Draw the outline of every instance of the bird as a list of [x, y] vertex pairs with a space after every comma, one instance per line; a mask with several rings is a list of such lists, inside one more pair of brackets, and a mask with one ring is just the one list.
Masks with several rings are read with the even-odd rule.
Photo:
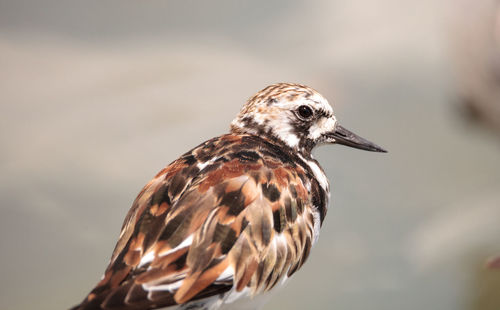
[[339, 144], [374, 152], [386, 152], [384, 149], [344, 128], [338, 122], [328, 101], [314, 89], [298, 83], [278, 83], [266, 87], [247, 100], [239, 113], [230, 125], [230, 132], [202, 143], [165, 167], [141, 190], [125, 218], [116, 246], [104, 274], [95, 287], [74, 310], [134, 310], [157, 309], [202, 310], [229, 309], [258, 309], [274, 288], [282, 285], [304, 264], [319, 236], [319, 232], [326, 215], [330, 196], [330, 185], [324, 171], [311, 153], [316, 146], [326, 144]]

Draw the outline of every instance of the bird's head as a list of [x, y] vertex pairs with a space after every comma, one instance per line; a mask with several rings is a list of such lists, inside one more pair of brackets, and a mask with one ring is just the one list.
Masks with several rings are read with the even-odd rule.
[[269, 86], [260, 91], [248, 100], [231, 124], [231, 132], [239, 134], [252, 134], [279, 141], [296, 151], [308, 155], [315, 146], [320, 144], [333, 143], [341, 144], [365, 150], [379, 152], [386, 152], [384, 149], [362, 138], [339, 125], [332, 108], [326, 99], [314, 89], [300, 84], [278, 83]]

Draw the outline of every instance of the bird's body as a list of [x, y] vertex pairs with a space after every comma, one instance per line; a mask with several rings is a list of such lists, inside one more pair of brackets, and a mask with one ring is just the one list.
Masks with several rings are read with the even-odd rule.
[[339, 126], [327, 101], [315, 91], [303, 85], [282, 83], [270, 86], [249, 100], [231, 126], [231, 133], [207, 141], [185, 154], [162, 170], [145, 186], [136, 199], [124, 222], [119, 240], [112, 255], [111, 261], [102, 279], [82, 303], [73, 309], [143, 310], [148, 309], [221, 309], [227, 304], [231, 309], [243, 300], [252, 310], [256, 308], [255, 296], [262, 296], [285, 281], [303, 265], [319, 235], [319, 230], [327, 211], [329, 195], [329, 183], [323, 171], [311, 154], [312, 147], [320, 143], [337, 142], [376, 151], [383, 150], [357, 136], [349, 137], [350, 132]]

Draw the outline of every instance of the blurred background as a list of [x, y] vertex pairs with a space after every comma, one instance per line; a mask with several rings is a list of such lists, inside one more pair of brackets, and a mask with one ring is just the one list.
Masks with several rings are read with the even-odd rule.
[[500, 309], [500, 270], [485, 270], [485, 259], [500, 252], [500, 5], [498, 0], [440, 0], [230, 1], [117, 1], [0, 0], [0, 246], [0, 309], [66, 309], [80, 301], [98, 281], [107, 264], [126, 213], [139, 190], [163, 167], [202, 141], [227, 132], [229, 124], [247, 98], [270, 83], [285, 81], [311, 85], [330, 100], [342, 125], [388, 149], [389, 154], [374, 154], [338, 146], [320, 147], [315, 154], [332, 182], [332, 200], [320, 239], [307, 263], [264, 309], [274, 309]]

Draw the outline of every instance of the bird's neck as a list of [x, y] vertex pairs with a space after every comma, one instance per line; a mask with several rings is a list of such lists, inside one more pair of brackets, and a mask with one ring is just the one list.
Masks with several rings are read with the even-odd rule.
[[264, 126], [260, 126], [254, 123], [250, 123], [246, 124], [240, 121], [233, 121], [230, 128], [230, 133], [238, 135], [242, 135], [242, 134], [258, 136], [281, 146], [291, 152], [298, 154], [307, 159], [311, 159], [311, 152], [315, 145], [311, 140], [299, 137], [299, 135], [288, 128], [280, 130], [273, 130]]

